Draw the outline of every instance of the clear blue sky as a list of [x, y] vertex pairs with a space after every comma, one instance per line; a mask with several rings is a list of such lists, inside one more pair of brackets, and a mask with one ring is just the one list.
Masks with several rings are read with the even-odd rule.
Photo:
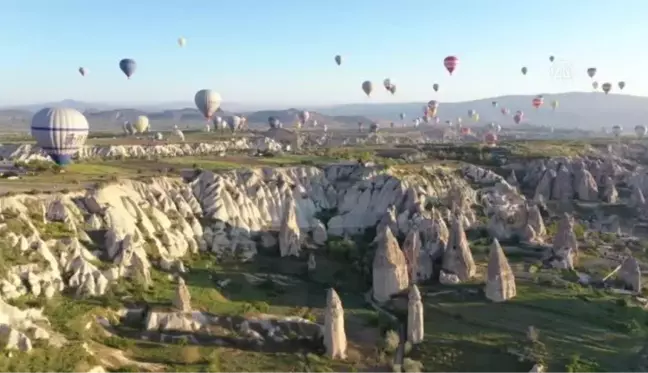
[[[2, 0], [0, 14], [0, 106], [71, 99], [95, 102], [144, 102], [191, 101], [196, 90], [209, 87], [221, 93], [224, 102], [284, 104], [288, 105], [378, 101], [383, 102], [424, 100], [457, 101], [508, 94], [590, 90], [590, 80], [585, 73], [586, 67], [597, 66], [599, 82], [627, 80], [626, 94], [648, 95], [647, 22], [648, 0], [551, 0], [531, 1], [509, 0], [328, 0], [324, 1], [274, 0]], [[551, 78], [549, 54], [573, 72], [573, 79], [561, 80]], [[129, 82], [117, 67], [121, 58], [135, 58], [139, 68]], [[446, 55], [457, 55], [461, 62], [453, 77], [449, 77], [441, 62]], [[397, 86], [397, 95], [392, 97], [381, 87], [383, 78], [390, 77]], [[359, 88], [364, 79], [374, 81], [374, 93], [369, 100]], [[336, 66], [332, 58], [339, 53], [345, 58], [341, 67]], [[179, 48], [175, 40], [182, 35], [188, 40], [185, 48]], [[76, 71], [81, 65], [90, 71], [84, 79]], [[431, 89], [434, 82], [442, 85], [438, 94]], [[525, 78], [519, 71], [523, 65], [530, 70]]]

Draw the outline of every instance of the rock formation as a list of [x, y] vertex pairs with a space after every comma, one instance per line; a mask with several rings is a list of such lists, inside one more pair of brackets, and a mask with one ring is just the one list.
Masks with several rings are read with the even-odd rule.
[[341, 301], [335, 290], [331, 288], [328, 292], [327, 297], [327, 304], [325, 312], [325, 321], [323, 329], [324, 343], [326, 350], [326, 355], [332, 359], [346, 359], [347, 353], [347, 341], [344, 322], [344, 312]]
[[420, 235], [418, 230], [412, 229], [407, 235], [403, 244], [403, 250], [407, 263], [408, 267], [409, 281], [411, 283], [416, 283], [417, 281], [419, 269], [419, 260], [421, 248]]
[[407, 341], [413, 344], [417, 344], [423, 341], [424, 337], [424, 313], [421, 295], [418, 288], [415, 284], [412, 284], [409, 291], [408, 298], [407, 340]]
[[279, 234], [279, 248], [281, 257], [290, 256], [299, 256], [301, 251], [300, 236], [300, 230], [297, 221], [295, 210], [295, 201], [291, 194], [285, 200], [283, 216], [282, 219]]
[[475, 275], [476, 267], [471, 253], [463, 226], [461, 215], [454, 218], [447, 247], [443, 257], [443, 270], [447, 272], [455, 274], [462, 281], [467, 281]]
[[397, 241], [388, 225], [382, 225], [382, 233], [379, 233], [380, 238], [377, 244], [378, 245], [373, 262], [373, 279], [372, 283], [373, 291], [373, 298], [379, 302], [384, 302], [389, 300], [392, 296], [408, 288], [409, 282], [409, 278], [406, 258], [400, 248]]
[[502, 248], [497, 239], [494, 239], [490, 251], [487, 272], [487, 276], [485, 290], [486, 297], [494, 302], [503, 302], [516, 296], [516, 290], [515, 277]]
[[184, 279], [182, 277], [178, 277], [177, 281], [177, 285], [174, 296], [173, 301], [173, 307], [178, 310], [184, 312], [189, 312], [192, 310], [191, 303], [191, 296], [188, 288], [185, 283]]
[[609, 203], [617, 203], [618, 199], [618, 193], [613, 180], [611, 177], [606, 177], [604, 181], [602, 192], [602, 201]]
[[312, 271], [316, 270], [316, 261], [315, 257], [313, 253], [310, 253], [308, 259], [307, 265], [308, 271]]
[[642, 288], [641, 275], [641, 270], [637, 261], [634, 257], [631, 256], [625, 259], [622, 264], [618, 274], [619, 278], [623, 281], [626, 286], [636, 293], [640, 293]]

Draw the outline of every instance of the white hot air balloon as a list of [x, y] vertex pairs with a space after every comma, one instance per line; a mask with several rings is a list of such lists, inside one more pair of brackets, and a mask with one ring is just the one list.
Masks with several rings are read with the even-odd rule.
[[194, 101], [196, 106], [206, 119], [210, 119], [219, 108], [221, 103], [221, 96], [216, 92], [209, 89], [202, 89], [195, 94]]
[[163, 140], [163, 137], [162, 133], [158, 132], [155, 134], [155, 138], [158, 142], [159, 141]]
[[646, 135], [647, 131], [647, 130], [646, 126], [642, 125], [638, 125], [636, 126], [635, 127], [635, 131], [636, 135], [640, 138], [642, 138]]
[[72, 158], [85, 143], [87, 139], [89, 130], [89, 125], [87, 120], [83, 114], [76, 110], [69, 108], [44, 108], [33, 115], [31, 123], [31, 133], [37, 143], [50, 157], [58, 166], [64, 166], [70, 163]]
[[180, 47], [184, 47], [186, 44], [186, 38], [182, 37], [179, 37], [177, 41], [177, 42]]
[[133, 126], [135, 130], [139, 133], [143, 133], [147, 131], [149, 127], [149, 119], [147, 116], [141, 115], [137, 117], [133, 123]]

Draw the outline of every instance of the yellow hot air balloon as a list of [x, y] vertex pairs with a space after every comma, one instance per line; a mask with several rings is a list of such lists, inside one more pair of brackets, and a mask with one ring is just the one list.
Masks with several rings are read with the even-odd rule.
[[480, 117], [479, 113], [475, 113], [472, 118], [475, 121], [473, 122], [478, 122], [480, 118]]
[[184, 47], [186, 43], [186, 39], [183, 37], [179, 37], [181, 38], [178, 38], [177, 42], [180, 47]]
[[149, 125], [149, 119], [147, 116], [141, 115], [136, 118], [134, 122], [132, 123], [134, 128], [136, 129], [138, 133], [143, 133], [148, 129]]

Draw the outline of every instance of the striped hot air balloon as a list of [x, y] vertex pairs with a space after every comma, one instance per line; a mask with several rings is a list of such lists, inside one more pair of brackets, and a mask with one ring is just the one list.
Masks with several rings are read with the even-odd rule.
[[70, 163], [72, 158], [85, 143], [87, 139], [89, 130], [89, 125], [87, 120], [83, 114], [76, 110], [68, 108], [43, 108], [32, 116], [31, 127], [31, 132], [38, 145], [46, 152], [57, 165], [64, 166]]

